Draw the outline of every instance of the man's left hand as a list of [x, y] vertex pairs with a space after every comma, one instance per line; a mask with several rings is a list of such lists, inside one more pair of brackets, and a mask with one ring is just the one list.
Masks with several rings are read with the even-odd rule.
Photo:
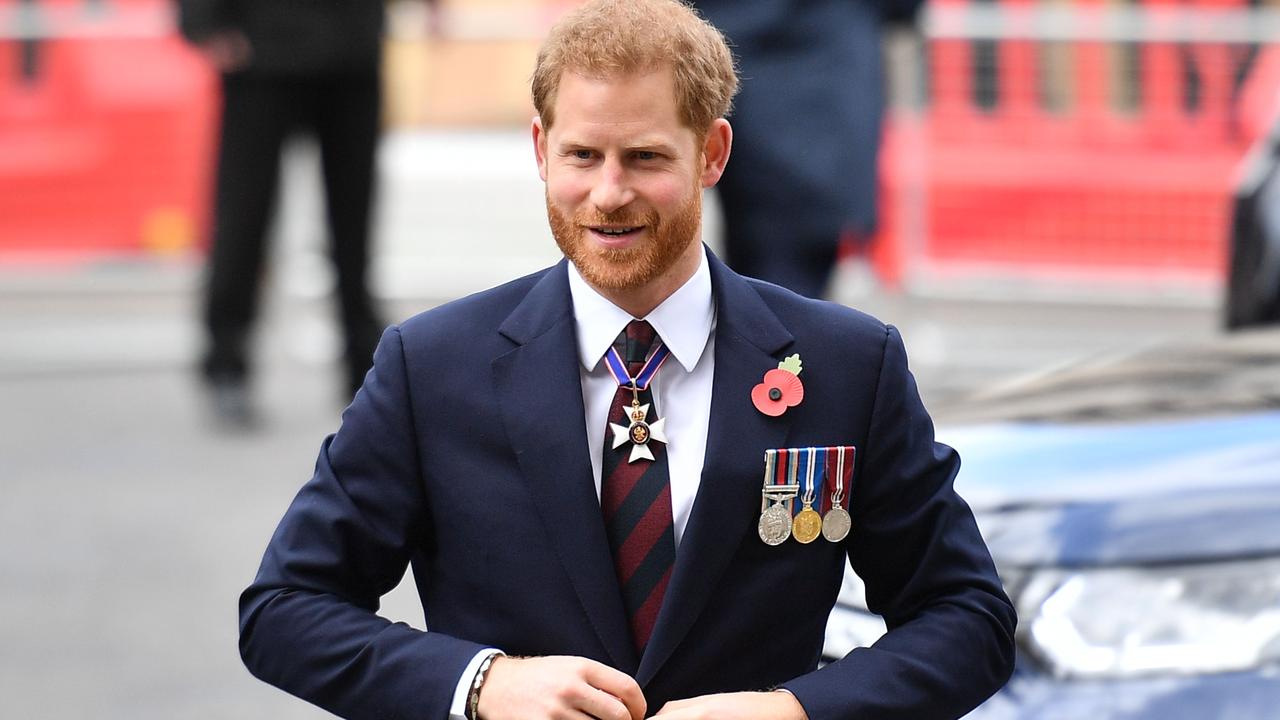
[[655, 717], [671, 720], [809, 720], [803, 707], [791, 693], [783, 691], [768, 692], [740, 692], [708, 695], [666, 703]]

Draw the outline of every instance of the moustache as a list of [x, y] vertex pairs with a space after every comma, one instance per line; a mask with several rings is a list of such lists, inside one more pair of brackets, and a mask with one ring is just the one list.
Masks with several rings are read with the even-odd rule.
[[606, 213], [584, 209], [575, 214], [574, 223], [580, 226], [598, 226], [602, 225], [625, 226], [642, 226], [657, 227], [659, 220], [656, 212], [641, 213], [617, 211]]

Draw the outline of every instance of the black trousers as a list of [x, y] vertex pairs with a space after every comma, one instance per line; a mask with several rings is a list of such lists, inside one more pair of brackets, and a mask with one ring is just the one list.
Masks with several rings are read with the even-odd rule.
[[320, 75], [271, 75], [248, 72], [223, 76], [224, 105], [217, 171], [213, 239], [207, 270], [204, 317], [209, 343], [202, 370], [210, 380], [244, 380], [250, 372], [249, 336], [259, 305], [268, 223], [277, 195], [282, 145], [292, 131], [313, 131], [319, 142], [323, 168], [330, 255], [336, 269], [341, 323], [344, 331], [347, 378], [351, 389], [357, 388], [371, 364], [372, 354], [382, 328], [367, 288], [370, 212], [373, 196], [381, 94], [379, 73], [375, 66], [365, 71]]

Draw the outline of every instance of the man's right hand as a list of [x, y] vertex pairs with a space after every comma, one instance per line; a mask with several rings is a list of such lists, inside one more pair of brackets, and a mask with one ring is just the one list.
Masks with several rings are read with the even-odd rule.
[[581, 657], [561, 656], [518, 658], [499, 656], [493, 660], [480, 693], [476, 715], [482, 720], [541, 720], [555, 718], [592, 718], [598, 720], [641, 720], [645, 717], [646, 703], [642, 691], [634, 679], [624, 673], [598, 662]]

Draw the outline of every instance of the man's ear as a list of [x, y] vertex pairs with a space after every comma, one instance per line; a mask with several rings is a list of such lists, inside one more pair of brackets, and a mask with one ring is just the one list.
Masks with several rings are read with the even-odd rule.
[[704, 137], [702, 151], [703, 163], [700, 181], [703, 188], [708, 188], [713, 186], [718, 182], [724, 171], [730, 156], [732, 143], [732, 129], [728, 121], [723, 118], [719, 118], [714, 121]]
[[534, 148], [539, 174], [542, 180], [546, 182], [548, 176], [547, 171], [547, 133], [542, 123], [540, 116], [535, 116], [532, 121], [531, 131]]

